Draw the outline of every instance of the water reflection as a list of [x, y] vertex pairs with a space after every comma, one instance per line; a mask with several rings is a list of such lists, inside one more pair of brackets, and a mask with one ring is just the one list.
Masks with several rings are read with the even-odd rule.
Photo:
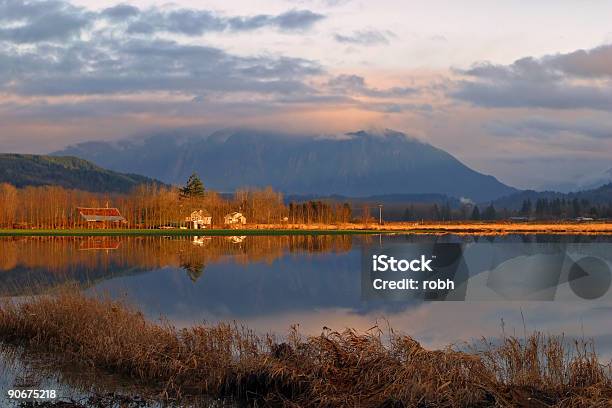
[[351, 237], [341, 236], [288, 236], [254, 237], [248, 240], [240, 236], [216, 237], [32, 237], [0, 238], [0, 296], [15, 296], [40, 293], [64, 284], [76, 282], [83, 286], [95, 286], [98, 282], [122, 276], [127, 276], [165, 268], [183, 268], [193, 281], [203, 274], [207, 265], [229, 260], [240, 265], [261, 262], [270, 263], [286, 254], [327, 253], [341, 253], [351, 249]]
[[[612, 355], [612, 336], [610, 329], [612, 305], [608, 297], [593, 301], [519, 302], [423, 302], [417, 299], [399, 302], [380, 300], [364, 301], [361, 294], [361, 256], [373, 247], [381, 247], [391, 243], [462, 243], [481, 242], [520, 243], [524, 247], [543, 242], [594, 243], [610, 242], [610, 238], [591, 236], [558, 237], [535, 236], [472, 237], [407, 235], [382, 236], [293, 236], [184, 237], [91, 237], [63, 238], [37, 237], [0, 239], [0, 296], [12, 297], [49, 292], [75, 282], [89, 292], [108, 293], [114, 296], [124, 296], [153, 319], [163, 316], [179, 326], [208, 321], [237, 320], [259, 331], [286, 332], [290, 325], [298, 323], [303, 333], [318, 334], [324, 326], [339, 329], [350, 327], [365, 330], [387, 321], [396, 329], [412, 335], [429, 347], [439, 347], [484, 336], [500, 336], [503, 318], [505, 331], [539, 330], [570, 335], [595, 337], [601, 352]], [[509, 252], [499, 256], [500, 262], [513, 259]], [[506, 261], [507, 274], [519, 273], [509, 269]]]

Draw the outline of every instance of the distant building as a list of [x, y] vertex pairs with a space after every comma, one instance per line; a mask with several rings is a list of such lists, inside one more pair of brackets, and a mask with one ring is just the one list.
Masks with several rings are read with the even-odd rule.
[[524, 222], [529, 221], [529, 219], [528, 217], [520, 216], [514, 216], [509, 218], [509, 220], [513, 222]]
[[105, 226], [111, 224], [124, 224], [128, 221], [121, 215], [120, 211], [116, 208], [100, 208], [78, 207], [77, 209], [81, 219], [88, 223], [90, 225], [101, 226]]
[[186, 217], [186, 222], [190, 223], [190, 227], [194, 229], [203, 229], [212, 224], [212, 217], [208, 211], [201, 209], [203, 210], [198, 210], [191, 212], [190, 216]]
[[224, 218], [224, 224], [227, 225], [242, 225], [246, 224], [246, 218], [242, 213], [238, 212], [234, 212], [227, 214]]

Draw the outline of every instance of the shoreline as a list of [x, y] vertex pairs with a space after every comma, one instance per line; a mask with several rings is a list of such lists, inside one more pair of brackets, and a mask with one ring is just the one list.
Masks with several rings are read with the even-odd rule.
[[567, 235], [612, 235], [612, 221], [583, 223], [571, 222], [545, 222], [523, 223], [501, 222], [456, 222], [442, 223], [438, 222], [424, 223], [393, 222], [382, 225], [369, 224], [254, 224], [238, 229], [220, 229], [216, 228], [195, 230], [191, 229], [0, 229], [0, 236], [201, 236], [270, 235], [346, 235], [369, 234], [444, 234], [467, 235], [499, 235], [518, 234]]
[[[234, 323], [202, 324], [179, 329], [167, 324], [147, 320], [139, 310], [121, 301], [87, 296], [81, 293], [62, 292], [52, 296], [32, 298], [26, 302], [0, 302], [0, 343], [24, 348], [24, 352], [48, 354], [52, 358], [69, 363], [87, 361], [90, 366], [116, 378], [131, 378], [138, 388], [151, 390], [145, 397], [161, 403], [191, 397], [226, 398], [252, 406], [347, 406], [463, 406], [531, 406], [534, 400], [545, 401], [549, 407], [604, 406], [612, 396], [610, 362], [598, 356], [592, 340], [567, 339], [562, 335], [543, 334], [539, 332], [525, 333], [524, 338], [504, 336], [499, 345], [484, 339], [463, 350], [453, 346], [430, 350], [408, 335], [389, 329], [385, 333], [377, 325], [364, 333], [349, 329], [339, 331], [323, 328], [320, 335], [304, 336], [294, 326], [285, 335], [257, 334], [248, 328]], [[95, 379], [91, 379], [91, 390], [95, 385]]]

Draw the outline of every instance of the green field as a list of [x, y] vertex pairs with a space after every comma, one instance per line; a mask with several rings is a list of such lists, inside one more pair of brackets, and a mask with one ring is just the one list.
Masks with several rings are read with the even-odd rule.
[[[393, 230], [384, 231], [382, 230], [328, 230], [286, 229], [213, 229], [187, 230], [173, 229], [169, 230], [155, 229], [25, 229], [21, 230], [15, 229], [0, 229], [0, 236], [250, 236], [293, 235], [337, 235], [360, 234], [369, 234], [400, 233], [403, 231]], [[414, 230], [403, 232], [418, 232]]]

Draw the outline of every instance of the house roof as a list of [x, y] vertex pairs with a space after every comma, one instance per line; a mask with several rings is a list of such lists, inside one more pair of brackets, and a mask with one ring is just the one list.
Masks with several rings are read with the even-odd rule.
[[200, 209], [202, 210], [196, 210], [191, 213], [191, 215], [197, 214], [199, 213], [204, 217], [208, 217], [212, 215], [205, 209]]
[[99, 221], [97, 222], [120, 222], [125, 221], [125, 219], [117, 208], [93, 208], [79, 207], [78, 210], [81, 217], [89, 222]]

